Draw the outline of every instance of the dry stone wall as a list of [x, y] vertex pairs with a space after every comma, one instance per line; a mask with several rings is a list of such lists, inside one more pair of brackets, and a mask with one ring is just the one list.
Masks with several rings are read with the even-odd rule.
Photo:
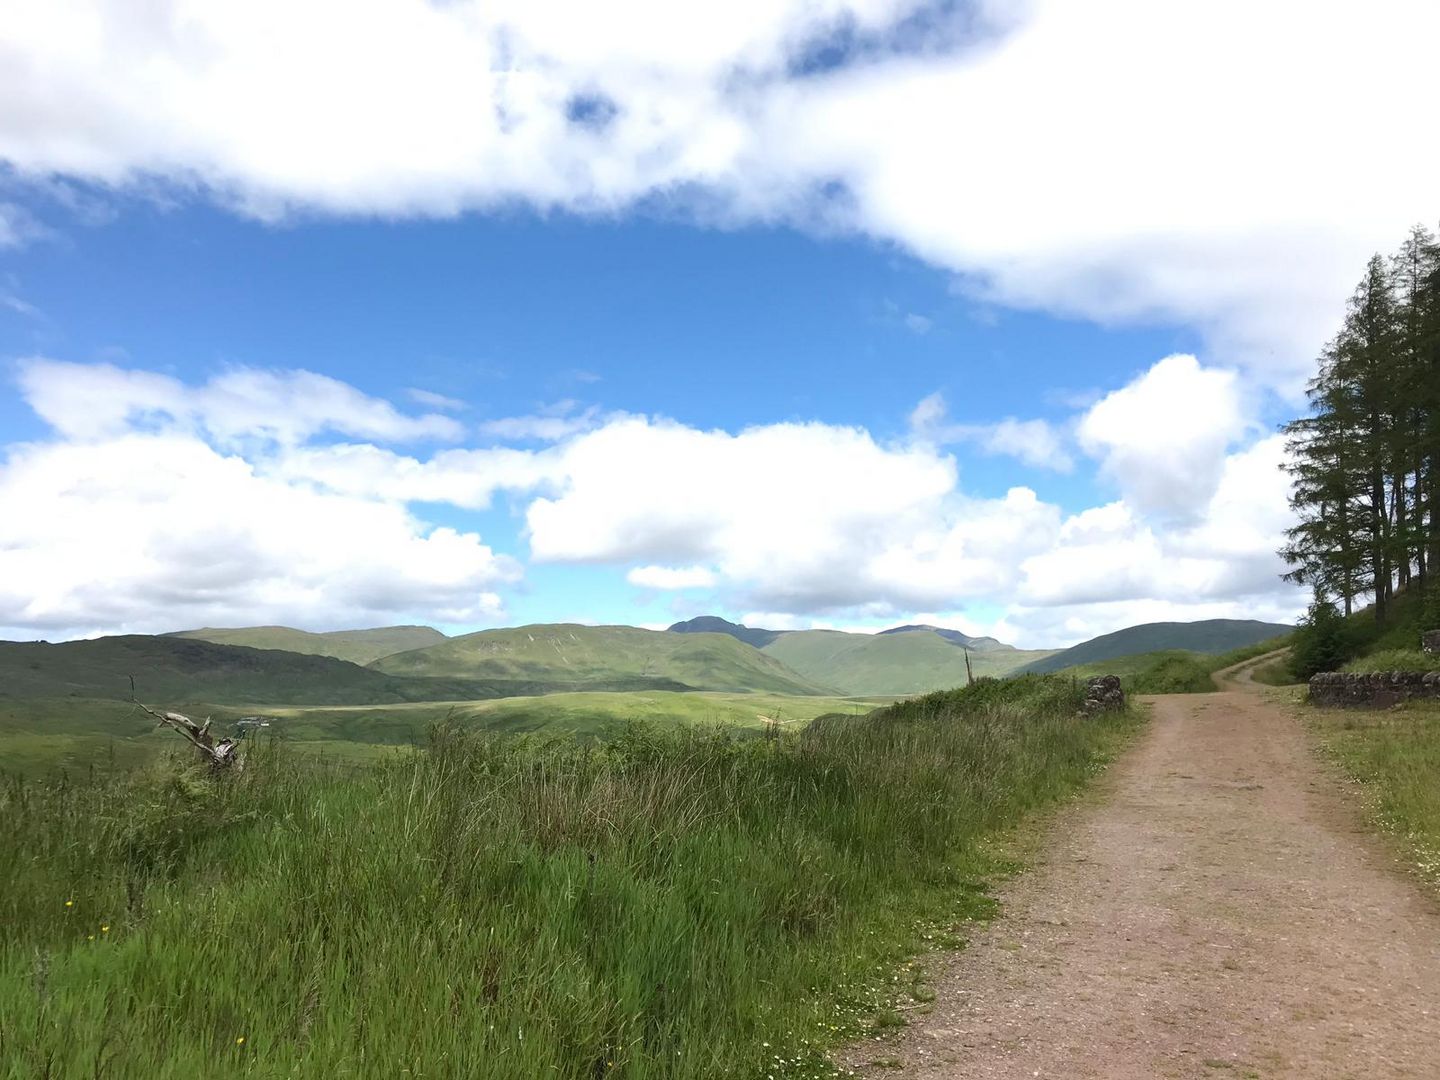
[[1358, 707], [1383, 708], [1411, 699], [1440, 699], [1440, 672], [1396, 672], [1377, 673], [1323, 673], [1313, 676], [1309, 684], [1309, 699], [1312, 704], [1329, 707]]

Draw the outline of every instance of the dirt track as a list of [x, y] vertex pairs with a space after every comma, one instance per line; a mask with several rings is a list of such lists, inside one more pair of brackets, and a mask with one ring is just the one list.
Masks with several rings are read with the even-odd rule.
[[1003, 915], [945, 964], [936, 984], [936, 1007], [895, 1039], [858, 1046], [846, 1063], [867, 1076], [946, 1078], [1036, 1077], [1115, 1078], [1187, 1077], [1440, 1078], [1440, 906], [1397, 869], [1360, 821], [1338, 778], [1315, 759], [1299, 722], [1236, 671], [1222, 694], [1155, 697], [1152, 726], [1108, 774], [1099, 797], [1075, 807], [1058, 819], [1037, 865], [1002, 889]]

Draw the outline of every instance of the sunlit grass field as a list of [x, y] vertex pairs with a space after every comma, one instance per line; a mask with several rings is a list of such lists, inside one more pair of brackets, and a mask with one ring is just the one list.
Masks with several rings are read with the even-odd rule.
[[1410, 862], [1431, 882], [1440, 887], [1440, 704], [1419, 701], [1384, 710], [1307, 709], [1306, 716], [1329, 753], [1362, 787], [1377, 824], [1397, 840]]
[[1030, 679], [935, 695], [865, 717], [834, 715], [808, 733], [649, 723], [631, 724], [605, 741], [468, 731], [454, 719], [436, 726], [422, 749], [382, 748], [367, 762], [298, 755], [283, 741], [257, 741], [242, 775], [218, 780], [164, 756], [138, 772], [6, 781], [0, 806], [0, 1076], [213, 1077], [724, 1078], [829, 1076], [825, 1049], [893, 1019], [928, 996], [909, 959], [935, 944], [960, 945], [965, 921], [988, 911], [987, 882], [1004, 868], [995, 840], [1032, 814], [1078, 791], [1137, 725], [1131, 713], [1080, 720], [1070, 679]]
[[[268, 733], [290, 743], [295, 750], [349, 760], [373, 760], [389, 748], [424, 746], [430, 725], [443, 720], [490, 732], [564, 734], [605, 738], [637, 720], [664, 726], [706, 724], [758, 730], [773, 724], [783, 730], [794, 728], [822, 713], [864, 713], [892, 699], [823, 697], [754, 693], [635, 691], [567, 693], [473, 701], [404, 703], [366, 706], [219, 705], [166, 701], [162, 705], [198, 718], [211, 717], [223, 728], [236, 717], [259, 713], [276, 719]], [[155, 730], [154, 721], [129, 702], [65, 698], [0, 702], [0, 773], [35, 776], [62, 771], [72, 774], [134, 765], [172, 745], [174, 734]]]

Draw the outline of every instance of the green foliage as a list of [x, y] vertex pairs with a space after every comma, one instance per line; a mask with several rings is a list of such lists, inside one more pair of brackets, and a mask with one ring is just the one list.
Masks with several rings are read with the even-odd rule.
[[1252, 680], [1265, 685], [1276, 686], [1287, 686], [1294, 685], [1299, 681], [1291, 669], [1288, 656], [1256, 666], [1251, 673]]
[[1318, 599], [1311, 606], [1291, 637], [1290, 669], [1298, 679], [1304, 682], [1317, 673], [1338, 670], [1356, 651], [1356, 643], [1346, 620], [1341, 617], [1333, 604]]
[[871, 1028], [924, 988], [914, 974], [890, 980], [926, 942], [953, 940], [956, 924], [991, 910], [984, 879], [1000, 870], [990, 841], [1033, 809], [1066, 797], [1089, 778], [1136, 724], [1128, 713], [1077, 720], [1070, 680], [1025, 680], [1017, 685], [992, 683], [875, 713], [812, 738], [635, 725], [607, 744], [479, 734], [440, 724], [428, 749], [361, 768], [301, 761], [261, 743], [238, 777], [156, 773], [63, 784], [8, 783], [0, 796], [0, 1058], [7, 1076], [294, 1077], [675, 1078], [829, 1075], [822, 1049]]
[[[823, 630], [781, 633], [763, 651], [813, 682], [835, 687], [846, 694], [885, 695], [907, 695], [966, 685], [965, 649], [930, 630], [919, 630], [882, 634], [855, 634]], [[976, 677], [1006, 675], [1030, 661], [1050, 655], [1049, 651], [1025, 651], [1004, 647], [970, 650], [971, 671]]]
[[1366, 673], [1400, 671], [1412, 672], [1416, 671], [1425, 672], [1438, 669], [1436, 658], [1418, 649], [1388, 649], [1375, 651], [1344, 665], [1343, 670], [1349, 672], [1362, 672]]
[[669, 682], [668, 690], [700, 689], [737, 692], [756, 691], [789, 694], [823, 694], [833, 692], [787, 668], [781, 661], [724, 633], [666, 633], [625, 626], [594, 627], [571, 624], [550, 624], [486, 631], [454, 638], [433, 646], [384, 657], [370, 667], [393, 675], [472, 679], [526, 680], [570, 684], [569, 689], [584, 689], [583, 684], [623, 680]]
[[1440, 247], [1429, 230], [1416, 226], [1390, 261], [1373, 256], [1348, 304], [1341, 331], [1323, 349], [1317, 374], [1307, 389], [1312, 413], [1286, 426], [1292, 481], [1291, 505], [1298, 519], [1281, 554], [1291, 567], [1288, 579], [1311, 585], [1317, 598], [1337, 598], [1348, 613], [1359, 596], [1372, 597], [1371, 616], [1378, 627], [1389, 625], [1392, 601], [1398, 591], [1440, 568], [1440, 505], [1434, 492], [1440, 479]]
[[1128, 691], [1143, 694], [1206, 693], [1215, 691], [1217, 687], [1211, 675], [1212, 667], [1206, 662], [1207, 658], [1183, 654], [1175, 655], [1162, 655], [1128, 679], [1122, 678], [1122, 682]]

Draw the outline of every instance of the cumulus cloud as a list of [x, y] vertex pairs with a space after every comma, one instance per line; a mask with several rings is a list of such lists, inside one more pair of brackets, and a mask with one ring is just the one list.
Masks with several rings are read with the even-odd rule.
[[[1240, 0], [1034, 0], [937, 6], [916, 0], [786, 0], [697, 6], [633, 0], [610, 4], [395, 0], [367, 4], [160, 0], [141, 9], [120, 0], [20, 0], [0, 30], [0, 157], [23, 178], [66, 176], [118, 187], [163, 182], [265, 218], [303, 212], [442, 216], [514, 203], [607, 214], [656, 200], [705, 220], [781, 222], [874, 235], [958, 274], [977, 298], [1107, 321], [1164, 320], [1191, 324], [1273, 385], [1296, 390], [1350, 283], [1370, 251], [1391, 245], [1413, 221], [1432, 218], [1440, 148], [1411, 136], [1426, 123], [1432, 42], [1440, 36], [1440, 8], [1427, 0], [1372, 0], [1359, 18], [1351, 5], [1287, 0], [1258, 5]], [[1390, 171], [1380, 199], [1368, 161], [1334, 154], [1335, 131], [1364, 131], [1369, 144], [1407, 147], [1407, 168]], [[0, 209], [0, 244], [17, 234], [16, 215]], [[1385, 86], [1386, 108], [1372, 108], [1376, 85]]]
[[597, 426], [600, 410], [594, 407], [581, 409], [578, 403], [568, 399], [542, 408], [532, 415], [502, 418], [486, 421], [480, 425], [481, 434], [501, 440], [554, 442]]
[[1033, 467], [1069, 473], [1075, 463], [1066, 447], [1066, 436], [1048, 421], [1038, 419], [1022, 420], [1012, 417], [986, 424], [959, 424], [948, 421], [944, 396], [938, 392], [923, 398], [910, 415], [911, 431], [917, 439], [940, 444], [968, 442], [988, 455], [1011, 457]]
[[512, 558], [494, 553], [475, 533], [428, 527], [398, 504], [323, 493], [258, 475], [250, 463], [185, 434], [128, 434], [102, 440], [13, 447], [0, 471], [0, 501], [8, 510], [0, 519], [0, 625], [66, 633], [92, 628], [160, 632], [184, 626], [270, 622], [329, 628], [418, 617], [458, 623], [491, 622], [504, 614], [497, 587], [516, 581], [521, 569]]
[[434, 414], [412, 417], [400, 413], [391, 403], [366, 395], [339, 380], [303, 370], [270, 371], [239, 367], [222, 372], [200, 387], [190, 387], [170, 376], [109, 365], [85, 365], [43, 358], [31, 358], [20, 362], [19, 384], [26, 401], [36, 413], [67, 439], [109, 438], [136, 425], [203, 431], [223, 442], [259, 438], [293, 445], [323, 432], [393, 441], [458, 438], [464, 429], [452, 418]]
[[[286, 622], [319, 628], [403, 619], [475, 626], [502, 618], [503, 592], [520, 579], [519, 553], [496, 552], [471, 529], [433, 526], [416, 509], [432, 504], [483, 512], [504, 492], [523, 514], [528, 557], [535, 562], [590, 564], [650, 590], [708, 589], [730, 610], [766, 612], [762, 625], [866, 625], [944, 611], [982, 629], [966, 612], [983, 606], [996, 636], [1030, 645], [1062, 642], [1117, 613], [1165, 611], [1168, 617], [1296, 613], [1299, 593], [1279, 582], [1275, 549], [1288, 522], [1282, 437], [1255, 439], [1239, 418], [1217, 439], [1178, 417], [1151, 461], [1111, 432], [1158, 403], [1229, 402], [1230, 376], [1172, 356], [1090, 407], [1078, 422], [1122, 493], [1105, 505], [1067, 512], [1032, 488], [1015, 486], [1000, 498], [976, 498], [960, 488], [958, 461], [932, 438], [883, 443], [862, 429], [819, 423], [780, 423], [730, 431], [697, 429], [665, 418], [613, 415], [542, 447], [461, 446], [412, 455], [369, 442], [333, 441], [335, 431], [383, 432], [398, 440], [432, 428], [340, 383], [282, 423], [253, 405], [264, 393], [212, 396], [227, 374], [195, 386], [153, 373], [104, 365], [30, 364], [19, 373], [25, 398], [54, 426], [51, 438], [7, 447], [0, 475], [0, 625], [59, 633], [93, 629], [155, 630], [200, 623]], [[1172, 486], [1195, 474], [1182, 519], [1157, 492], [1173, 467]], [[943, 402], [929, 398], [915, 410], [919, 428], [944, 424]], [[257, 373], [261, 387], [290, 387], [303, 372]], [[244, 431], [247, 409], [268, 417], [264, 439]]]
[[718, 580], [713, 572], [703, 566], [681, 567], [651, 566], [633, 568], [627, 573], [626, 580], [631, 584], [639, 587], [657, 590], [670, 591], [695, 588], [709, 588], [714, 586]]
[[1102, 471], [1119, 486], [1128, 502], [1142, 512], [1159, 514], [1183, 520], [1197, 516], [1216, 489], [1225, 465], [1225, 450], [1254, 427], [1234, 372], [1202, 366], [1194, 356], [1178, 354], [1163, 359], [1130, 384], [1103, 397], [1086, 411], [1077, 428], [1080, 445], [1101, 462]]

